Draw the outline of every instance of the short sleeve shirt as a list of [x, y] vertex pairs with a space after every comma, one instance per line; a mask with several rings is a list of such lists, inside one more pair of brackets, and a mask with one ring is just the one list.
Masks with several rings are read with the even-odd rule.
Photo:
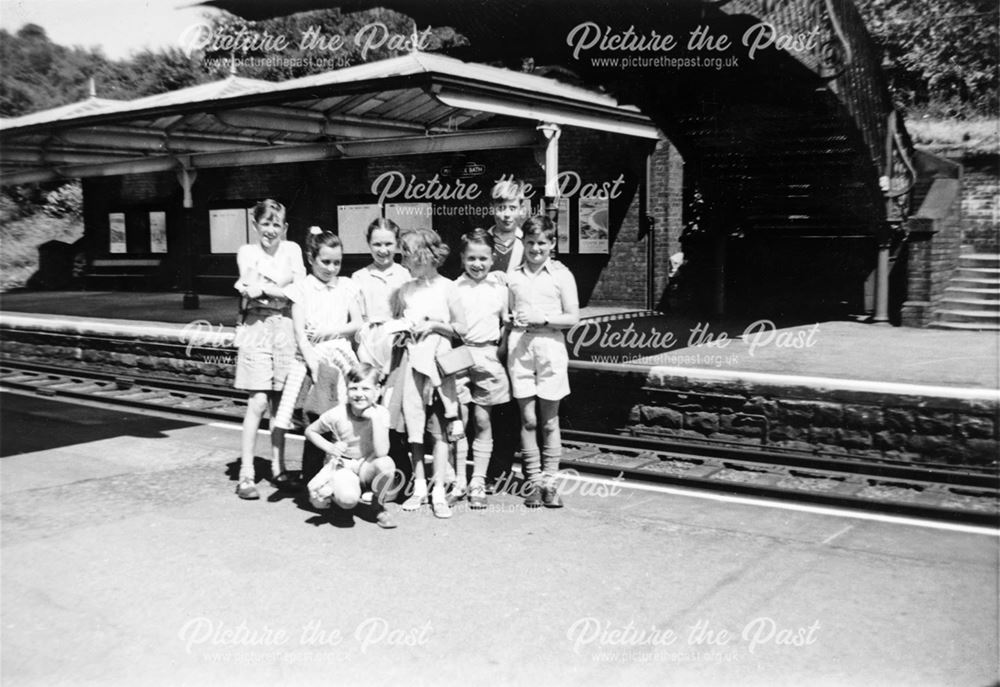
[[432, 320], [444, 322], [450, 322], [449, 298], [455, 282], [443, 276], [438, 275], [428, 282], [416, 279], [409, 280], [399, 288], [398, 297], [398, 305], [402, 310], [400, 314], [411, 321]]
[[[281, 241], [274, 255], [269, 255], [256, 243], [242, 245], [237, 254], [237, 261], [240, 272], [240, 278], [236, 286], [253, 285], [265, 280], [282, 288], [306, 276], [301, 250], [295, 242]], [[262, 296], [251, 301], [251, 305], [258, 305], [266, 307], [272, 304], [267, 296]]]
[[524, 263], [509, 274], [509, 284], [513, 311], [521, 310], [535, 313], [543, 317], [550, 318], [564, 313], [563, 300], [573, 307], [578, 307], [578, 299], [576, 283], [571, 271], [559, 262], [548, 259], [537, 272], [532, 273]]
[[463, 342], [469, 344], [496, 343], [500, 338], [500, 316], [506, 309], [508, 301], [508, 290], [503, 276], [496, 272], [491, 272], [479, 282], [463, 274], [456, 279], [449, 298], [451, 320], [462, 335]]
[[381, 420], [380, 424], [384, 427], [389, 427], [389, 411], [383, 406], [373, 406], [374, 418], [356, 418], [351, 412], [346, 404], [341, 404], [323, 413], [318, 419], [318, 428], [321, 433], [331, 433], [334, 442], [344, 442], [347, 446], [344, 456], [345, 458], [366, 460], [376, 458], [373, 437], [373, 419]]
[[412, 279], [409, 271], [397, 262], [385, 270], [380, 270], [372, 264], [354, 272], [351, 278], [359, 291], [363, 316], [367, 322], [384, 322], [392, 318], [391, 301], [393, 293], [404, 283]]
[[325, 284], [311, 274], [284, 289], [286, 297], [294, 303], [304, 306], [306, 327], [316, 328], [321, 325], [330, 326], [340, 326], [348, 324], [350, 305], [358, 300], [358, 292], [352, 280], [346, 277], [335, 277]]
[[[305, 276], [305, 269], [301, 251], [297, 243], [289, 241], [281, 241], [274, 255], [269, 255], [257, 243], [242, 245], [237, 254], [237, 261], [241, 269], [241, 278], [251, 283], [256, 278], [263, 279], [279, 286], [285, 286]], [[246, 275], [245, 270], [251, 273]]]

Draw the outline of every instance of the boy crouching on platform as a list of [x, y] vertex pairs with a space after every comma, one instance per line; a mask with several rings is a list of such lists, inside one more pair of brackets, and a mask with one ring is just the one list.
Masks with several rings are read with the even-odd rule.
[[[527, 486], [525, 504], [529, 509], [541, 506], [560, 508], [562, 503], [557, 491], [556, 480], [562, 451], [558, 412], [561, 399], [569, 394], [568, 357], [563, 331], [576, 325], [580, 319], [576, 281], [569, 269], [551, 258], [556, 239], [556, 227], [548, 217], [536, 216], [526, 221], [522, 228], [525, 253], [524, 262], [509, 275], [510, 306], [513, 318], [508, 347], [508, 367], [513, 395], [518, 403], [521, 416], [522, 463]], [[541, 435], [541, 452], [537, 442]]]
[[[325, 412], [305, 430], [306, 438], [327, 454], [325, 465], [308, 484], [310, 500], [316, 508], [327, 509], [332, 503], [347, 511], [354, 509], [361, 500], [362, 491], [372, 491], [371, 504], [379, 526], [386, 529], [397, 527], [392, 517], [383, 504], [394, 492], [395, 463], [389, 456], [389, 414], [387, 409], [374, 403], [381, 390], [378, 368], [364, 362], [347, 373], [347, 402]], [[332, 441], [325, 438], [323, 434], [331, 434]]]

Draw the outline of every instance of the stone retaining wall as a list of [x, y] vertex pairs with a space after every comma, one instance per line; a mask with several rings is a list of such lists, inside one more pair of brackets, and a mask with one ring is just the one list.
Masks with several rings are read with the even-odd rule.
[[235, 370], [235, 351], [232, 347], [233, 328], [211, 327], [206, 323], [203, 328], [164, 326], [153, 329], [136, 326], [131, 328], [121, 327], [122, 333], [118, 335], [107, 335], [115, 330], [113, 325], [105, 332], [82, 324], [76, 331], [56, 323], [49, 327], [43, 323], [36, 326], [18, 323], [11, 327], [11, 317], [5, 315], [0, 323], [0, 353], [3, 357], [62, 368], [85, 367], [125, 376], [159, 377], [191, 383], [232, 387]]
[[849, 390], [833, 388], [835, 379], [828, 388], [739, 380], [699, 379], [694, 369], [690, 375], [669, 373], [658, 367], [648, 372], [620, 367], [614, 371], [576, 362], [571, 378], [574, 392], [565, 402], [565, 426], [586, 431], [621, 431], [695, 439], [708, 439], [840, 454], [869, 459], [885, 459], [969, 465], [996, 465], [1000, 454], [998, 439], [998, 394], [986, 391], [963, 398], [957, 394], [926, 395], [887, 393], [874, 390]]
[[[869, 389], [836, 388], [850, 385], [833, 380], [827, 385], [768, 381], [769, 375], [732, 373], [722, 376], [709, 371], [572, 362], [570, 374], [573, 393], [562, 403], [562, 423], [568, 429], [615, 433], [621, 431], [686, 438], [709, 439], [842, 454], [854, 457], [983, 466], [998, 464], [1000, 393], [988, 390], [943, 390], [939, 394], [886, 392], [895, 385], [871, 383]], [[193, 332], [190, 328], [162, 327], [154, 332], [134, 332], [128, 336], [107, 336], [100, 332], [60, 331], [57, 325], [42, 329], [11, 325], [7, 315], [0, 319], [0, 352], [4, 356], [62, 368], [84, 365], [124, 376], [161, 377], [232, 388], [235, 355], [230, 328]]]

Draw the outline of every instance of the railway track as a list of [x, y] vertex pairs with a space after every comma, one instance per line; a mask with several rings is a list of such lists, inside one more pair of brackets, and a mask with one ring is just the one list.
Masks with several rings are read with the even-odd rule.
[[[1000, 523], [1000, 482], [995, 467], [961, 468], [946, 465], [864, 460], [848, 455], [816, 454], [735, 443], [678, 441], [668, 437], [597, 433], [565, 430], [563, 467], [594, 475], [745, 495], [997, 527]], [[240, 422], [245, 410], [245, 395], [234, 390], [152, 378], [139, 378], [86, 369], [76, 370], [4, 360], [0, 365], [0, 387], [48, 396], [116, 404], [132, 409], [166, 411], [209, 420]]]

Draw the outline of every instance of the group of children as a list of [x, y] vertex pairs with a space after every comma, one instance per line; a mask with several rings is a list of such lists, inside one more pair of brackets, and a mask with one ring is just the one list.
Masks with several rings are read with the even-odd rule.
[[[521, 418], [520, 436], [526, 507], [562, 507], [555, 480], [562, 451], [558, 414], [560, 400], [569, 393], [565, 331], [579, 321], [577, 288], [570, 270], [551, 257], [556, 245], [556, 228], [549, 218], [535, 215], [523, 223], [524, 184], [504, 180], [492, 187], [493, 228], [473, 230], [460, 238], [462, 274], [454, 281], [438, 273], [450, 250], [435, 231], [422, 229], [401, 233], [392, 220], [376, 219], [366, 231], [373, 262], [348, 278], [339, 276], [344, 251], [337, 234], [311, 227], [305, 251], [310, 273], [305, 275], [300, 247], [286, 240], [285, 208], [271, 199], [256, 204], [251, 217], [259, 242], [243, 246], [237, 254], [240, 278], [235, 286], [243, 298], [243, 321], [237, 331], [236, 387], [248, 391], [237, 495], [255, 500], [254, 450], [257, 431], [264, 412], [271, 411], [272, 480], [280, 489], [298, 486], [284, 469], [284, 435], [307, 379], [312, 387], [305, 410], [319, 416], [305, 430], [306, 439], [327, 455], [323, 466], [307, 485], [315, 507], [351, 509], [369, 498], [379, 526], [396, 527], [384, 504], [400, 489], [395, 463], [389, 455], [390, 429], [406, 437], [413, 481], [402, 510], [416, 510], [429, 503], [435, 516], [448, 519], [453, 502], [468, 497], [470, 509], [486, 509], [486, 477], [493, 446], [492, 409], [516, 398]], [[467, 431], [471, 435], [472, 475], [467, 481]], [[430, 476], [425, 465], [425, 446], [431, 444]], [[394, 262], [398, 246], [403, 264]]]

